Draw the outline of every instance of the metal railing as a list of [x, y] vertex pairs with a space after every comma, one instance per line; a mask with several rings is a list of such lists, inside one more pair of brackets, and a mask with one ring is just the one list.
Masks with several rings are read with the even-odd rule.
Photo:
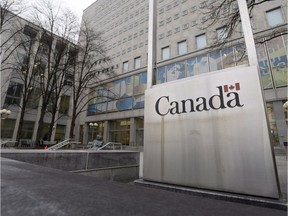
[[122, 150], [123, 146], [122, 148], [122, 143], [110, 142], [107, 143], [103, 146], [97, 149], [97, 151], [100, 150]]
[[16, 143], [19, 141], [13, 140], [1, 140], [1, 148], [3, 145], [3, 148], [6, 144], [11, 143]]
[[70, 144], [70, 139], [71, 138], [67, 139], [59, 143], [48, 148], [47, 150], [56, 150], [65, 146], [69, 144]]

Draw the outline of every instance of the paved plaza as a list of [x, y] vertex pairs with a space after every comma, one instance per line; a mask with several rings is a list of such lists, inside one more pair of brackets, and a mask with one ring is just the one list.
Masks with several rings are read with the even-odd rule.
[[249, 205], [227, 201], [201, 197], [134, 185], [101, 180], [96, 178], [39, 166], [3, 158], [1, 160], [1, 215], [6, 216], [21, 216], [25, 215], [30, 216], [62, 215], [77, 216], [82, 215], [88, 216], [92, 215], [127, 216], [147, 215], [152, 216], [177, 216], [196, 215], [194, 216], [214, 215], [229, 216], [233, 215], [250, 216], [272, 216], [285, 216], [287, 211]]

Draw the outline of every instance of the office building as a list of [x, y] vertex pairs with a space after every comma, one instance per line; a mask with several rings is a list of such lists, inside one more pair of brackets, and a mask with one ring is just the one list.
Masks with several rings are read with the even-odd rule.
[[[42, 88], [44, 83], [48, 86], [59, 82], [60, 78], [57, 73], [63, 72], [59, 65], [58, 71], [51, 69], [49, 73], [55, 73], [56, 78], [53, 82], [51, 77], [50, 85], [47, 80], [48, 74], [47, 65], [55, 65], [54, 63], [48, 64], [49, 47], [52, 46], [51, 57], [50, 61], [56, 62], [56, 55], [60, 56], [65, 47], [69, 46], [73, 47], [74, 45], [63, 38], [51, 33], [19, 16], [12, 13], [8, 12], [5, 18], [1, 31], [2, 62], [1, 69], [1, 139], [9, 139], [15, 140], [18, 138], [20, 145], [33, 146], [37, 135], [39, 118], [40, 118]], [[69, 88], [69, 74], [63, 74], [64, 79], [61, 87], [63, 91], [58, 95], [60, 98], [57, 105], [57, 110], [55, 113], [53, 100], [56, 96], [56, 92], [51, 92], [50, 102], [45, 113], [42, 133], [40, 139], [49, 140], [53, 143], [59, 141], [69, 138], [69, 124], [71, 112], [69, 108], [70, 98], [71, 92]], [[24, 98], [26, 98], [26, 105], [23, 120], [21, 123], [21, 113]], [[58, 83], [52, 88], [55, 89], [59, 87]], [[20, 124], [22, 124], [22, 130], [18, 130]], [[48, 136], [49, 130], [51, 133], [51, 140]], [[5, 114], [3, 110], [10, 110]], [[53, 111], [55, 115], [53, 120]], [[22, 132], [17, 135], [18, 131]]]
[[[103, 99], [103, 97], [91, 101], [81, 119], [80, 133], [83, 137], [82, 141], [86, 143], [95, 138], [97, 133], [102, 136], [106, 142], [118, 142], [131, 147], [143, 147], [144, 117], [144, 93], [147, 86], [147, 67], [149, 4], [148, 0], [98, 0], [84, 10], [83, 19], [92, 20], [92, 29], [103, 32], [106, 43], [108, 54], [112, 60], [113, 68], [117, 73], [114, 77], [104, 80], [105, 86], [117, 96], [112, 99]], [[220, 23], [207, 27], [207, 20], [212, 18], [204, 12], [209, 5], [215, 3], [215, 0], [200, 1], [188, 0], [157, 0], [157, 57], [154, 76], [154, 85], [227, 68], [248, 64], [242, 30], [240, 22], [235, 28], [232, 36], [228, 38], [225, 31], [226, 27]], [[282, 108], [287, 99], [287, 20], [286, 1], [278, 0], [268, 2], [255, 6], [251, 15], [251, 23], [256, 44], [261, 80], [264, 92], [271, 131], [273, 145], [284, 145], [287, 139], [287, 109]], [[237, 1], [229, 7], [223, 7], [221, 13], [228, 14], [238, 9]], [[214, 45], [223, 40], [229, 41], [224, 45], [219, 47]], [[96, 94], [100, 92], [102, 87], [92, 86]], [[99, 125], [92, 128], [88, 125], [95, 122]], [[275, 37], [275, 32], [284, 32]]]

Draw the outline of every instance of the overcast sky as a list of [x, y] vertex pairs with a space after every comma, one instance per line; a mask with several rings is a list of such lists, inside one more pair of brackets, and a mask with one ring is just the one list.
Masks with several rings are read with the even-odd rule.
[[[60, 5], [64, 8], [68, 8], [74, 12], [79, 18], [79, 24], [82, 18], [83, 10], [90, 6], [93, 3], [98, 0], [50, 0], [55, 6]], [[38, 3], [36, 2], [40, 0], [27, 0], [23, 1], [25, 5], [30, 5], [34, 3]], [[29, 17], [29, 9], [24, 13], [21, 15], [25, 18]]]
[[83, 10], [90, 6], [90, 5], [96, 1], [97, 0], [55, 0], [53, 1], [60, 2], [61, 2], [64, 7], [68, 7], [69, 8], [78, 15], [78, 16], [81, 20], [82, 16]]

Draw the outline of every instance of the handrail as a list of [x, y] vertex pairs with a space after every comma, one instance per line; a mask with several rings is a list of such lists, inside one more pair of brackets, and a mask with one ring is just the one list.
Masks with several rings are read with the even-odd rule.
[[12, 143], [16, 143], [19, 141], [13, 140], [5, 140], [1, 141], [1, 147], [3, 145], [4, 147], [5, 144]]
[[96, 151], [101, 150], [106, 147], [112, 144], [113, 146], [113, 150], [115, 150], [115, 145], [120, 145], [121, 147], [121, 151], [122, 149], [122, 143], [110, 142], [107, 143], [103, 146], [97, 149], [98, 150]]
[[59, 143], [48, 148], [47, 150], [56, 150], [65, 146], [69, 144], [70, 143], [70, 139], [71, 138], [67, 139]]

